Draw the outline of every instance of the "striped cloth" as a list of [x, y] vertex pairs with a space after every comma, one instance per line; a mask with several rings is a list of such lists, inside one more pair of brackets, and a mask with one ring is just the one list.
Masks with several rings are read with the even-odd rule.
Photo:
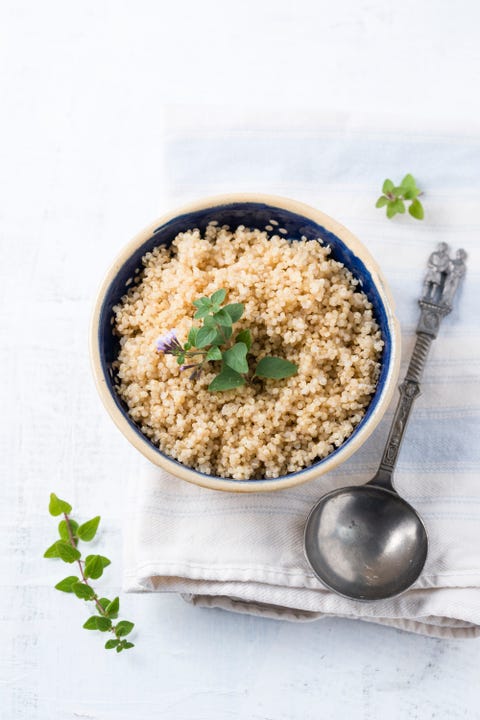
[[[327, 616], [350, 617], [440, 637], [472, 637], [480, 634], [480, 352], [480, 334], [478, 301], [480, 246], [479, 188], [480, 136], [428, 131], [394, 129], [392, 120], [381, 125], [344, 116], [327, 119], [312, 116], [303, 124], [291, 117], [267, 115], [242, 121], [225, 111], [209, 112], [207, 121], [186, 110], [170, 113], [164, 134], [165, 209], [197, 197], [232, 191], [259, 191], [289, 196], [311, 204], [340, 220], [364, 242], [381, 266], [393, 292], [403, 335], [403, 373], [412, 347], [419, 310], [417, 304], [428, 256], [440, 240], [468, 251], [468, 275], [455, 300], [454, 310], [444, 321], [432, 348], [422, 386], [423, 393], [416, 403], [396, 471], [396, 489], [421, 512], [430, 536], [430, 552], [423, 574], [413, 588], [397, 598], [374, 603], [358, 603], [340, 597], [325, 589], [310, 571], [303, 556], [302, 537], [307, 511], [322, 494], [336, 487], [368, 481], [377, 467], [393, 412], [393, 403], [381, 424], [360, 451], [338, 469], [304, 486], [269, 494], [238, 495], [202, 489], [168, 476], [148, 464], [132, 484], [131, 523], [126, 539], [125, 590], [177, 592], [194, 604], [293, 620], [311, 620]], [[407, 171], [413, 173], [424, 193], [425, 220], [419, 223], [408, 216], [389, 221], [374, 206], [384, 177], [399, 181]]]

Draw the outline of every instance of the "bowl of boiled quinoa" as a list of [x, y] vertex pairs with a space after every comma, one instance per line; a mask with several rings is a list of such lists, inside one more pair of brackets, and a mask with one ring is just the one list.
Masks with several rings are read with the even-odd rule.
[[349, 458], [368, 438], [384, 414], [396, 385], [400, 359], [400, 334], [389, 289], [370, 253], [347, 229], [318, 210], [296, 201], [269, 195], [237, 194], [201, 200], [162, 217], [132, 239], [107, 272], [97, 298], [92, 319], [90, 345], [97, 391], [115, 423], [129, 441], [152, 462], [175, 477], [218, 490], [254, 492], [286, 488], [319, 477]]

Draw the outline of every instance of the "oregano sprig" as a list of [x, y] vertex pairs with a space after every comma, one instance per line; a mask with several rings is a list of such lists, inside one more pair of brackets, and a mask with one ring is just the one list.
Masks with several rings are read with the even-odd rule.
[[101, 577], [105, 568], [110, 564], [110, 560], [104, 556], [96, 554], [88, 555], [83, 559], [80, 551], [77, 546], [79, 541], [90, 542], [95, 537], [101, 518], [97, 516], [81, 524], [71, 518], [72, 506], [52, 493], [50, 494], [49, 513], [54, 517], [64, 515], [58, 526], [59, 538], [44, 553], [44, 558], [58, 558], [69, 564], [77, 563], [79, 575], [71, 575], [66, 577], [54, 586], [59, 591], [73, 594], [81, 600], [94, 603], [96, 614], [89, 617], [82, 627], [86, 629], [112, 633], [114, 637], [106, 641], [105, 649], [115, 649], [118, 653], [135, 645], [125, 639], [134, 627], [134, 623], [124, 620], [113, 623], [118, 617], [120, 604], [118, 596], [111, 600], [99, 596], [92, 586], [90, 581]]
[[393, 218], [397, 213], [404, 214], [406, 209], [407, 203], [409, 214], [416, 219], [422, 220], [424, 216], [424, 210], [422, 205], [418, 198], [422, 193], [417, 186], [414, 177], [410, 174], [406, 174], [399, 186], [395, 186], [393, 182], [389, 179], [385, 180], [382, 187], [382, 194], [376, 202], [376, 208], [386, 207], [386, 214], [389, 219]]
[[[249, 353], [252, 343], [251, 330], [245, 329], [238, 332], [232, 342], [233, 326], [244, 314], [244, 305], [240, 303], [223, 304], [227, 293], [225, 289], [220, 289], [208, 296], [203, 296], [193, 301], [195, 308], [194, 319], [203, 321], [200, 326], [192, 326], [188, 334], [187, 340], [182, 346], [173, 330], [160, 337], [157, 341], [156, 348], [158, 352], [176, 356], [181, 371], [191, 369], [191, 380], [198, 378], [208, 363], [220, 363], [219, 371], [208, 387], [210, 392], [230, 390], [244, 385], [248, 380], [247, 376], [250, 372]], [[285, 359], [272, 356], [265, 356], [257, 364], [252, 377], [283, 379], [296, 374], [298, 370], [297, 365]]]

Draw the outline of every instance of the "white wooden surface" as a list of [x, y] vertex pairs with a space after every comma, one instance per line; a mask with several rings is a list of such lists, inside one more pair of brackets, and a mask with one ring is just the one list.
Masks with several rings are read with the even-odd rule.
[[80, 629], [86, 614], [80, 602], [52, 590], [64, 569], [40, 556], [53, 537], [55, 524], [45, 510], [51, 489], [70, 500], [84, 518], [101, 511], [104, 525], [99, 545], [114, 561], [101, 584], [106, 594], [118, 593], [121, 581], [121, 525], [127, 477], [138, 468], [139, 458], [116, 431], [97, 400], [88, 365], [87, 330], [93, 294], [111, 255], [138, 229], [163, 211], [161, 178], [162, 104], [169, 102], [268, 102], [282, 107], [401, 111], [451, 119], [458, 127], [469, 126], [479, 117], [478, 82], [480, 64], [477, 31], [480, 14], [475, 1], [405, 1], [397, 7], [379, 0], [231, 2], [173, 3], [88, 0], [78, 3], [3, 0], [0, 6], [0, 274], [0, 360], [3, 373], [0, 448], [0, 720], [110, 720], [163, 718], [176, 720], [382, 718], [480, 718], [480, 643], [473, 641], [437, 641], [361, 623], [337, 620], [295, 625], [191, 608], [175, 596], [122, 596], [123, 614], [137, 622], [136, 650], [116, 656], [101, 649], [102, 637]]

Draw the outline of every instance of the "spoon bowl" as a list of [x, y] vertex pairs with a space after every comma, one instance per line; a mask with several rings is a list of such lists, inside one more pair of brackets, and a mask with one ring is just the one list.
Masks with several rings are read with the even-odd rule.
[[322, 497], [312, 509], [306, 522], [304, 544], [306, 556], [315, 574], [325, 585], [339, 594], [352, 599], [369, 601], [388, 598], [400, 594], [415, 582], [424, 567], [428, 549], [427, 535], [423, 522], [413, 507], [392, 490], [369, 484], [358, 487], [348, 487], [333, 491]]

